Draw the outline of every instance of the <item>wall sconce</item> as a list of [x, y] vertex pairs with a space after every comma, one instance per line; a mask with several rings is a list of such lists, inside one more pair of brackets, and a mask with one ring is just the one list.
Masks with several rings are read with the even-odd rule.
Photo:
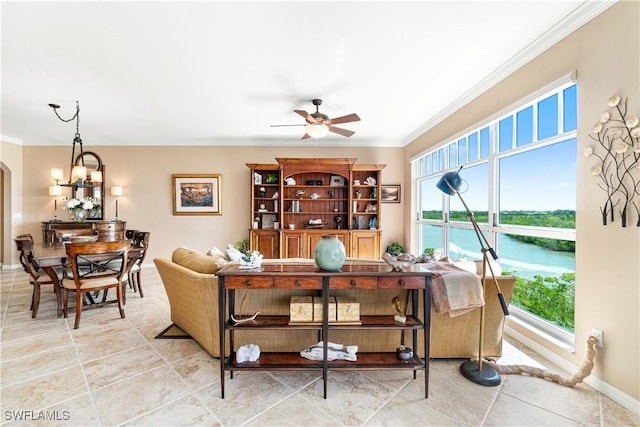
[[115, 219], [116, 221], [120, 221], [118, 217], [118, 197], [122, 196], [123, 194], [123, 188], [120, 186], [112, 186], [110, 190], [111, 195], [115, 197]]
[[61, 196], [62, 194], [62, 188], [59, 184], [54, 186], [50, 186], [49, 189], [49, 195], [54, 197], [54, 217], [52, 221], [56, 222], [60, 221], [57, 217], [57, 197]]

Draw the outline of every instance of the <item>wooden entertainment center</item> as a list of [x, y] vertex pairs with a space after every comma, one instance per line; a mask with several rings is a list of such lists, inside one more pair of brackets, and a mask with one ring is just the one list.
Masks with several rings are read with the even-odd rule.
[[251, 172], [251, 219], [250, 240], [251, 250], [257, 250], [267, 258], [313, 258], [314, 250], [322, 235], [328, 233], [337, 235], [345, 246], [347, 257], [360, 258], [381, 258], [381, 187], [383, 164], [356, 164], [356, 158], [277, 158], [277, 164], [247, 164]]

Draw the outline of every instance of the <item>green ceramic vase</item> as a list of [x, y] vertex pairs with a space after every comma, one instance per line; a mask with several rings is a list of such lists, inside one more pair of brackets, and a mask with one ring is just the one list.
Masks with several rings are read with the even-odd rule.
[[346, 252], [343, 243], [338, 239], [336, 235], [325, 234], [318, 243], [315, 248], [315, 260], [320, 269], [327, 271], [339, 271], [346, 259]]

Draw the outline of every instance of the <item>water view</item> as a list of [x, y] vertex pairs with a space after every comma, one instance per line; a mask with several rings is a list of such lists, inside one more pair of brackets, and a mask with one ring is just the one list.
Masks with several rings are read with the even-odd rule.
[[[575, 273], [575, 253], [548, 249], [534, 244], [522, 242], [505, 235], [500, 235], [495, 249], [499, 257], [499, 262], [503, 271], [508, 271], [521, 278], [531, 279], [536, 275], [541, 275], [545, 277], [558, 277], [565, 273]], [[482, 255], [477, 237], [472, 230], [451, 228], [450, 233], [449, 255], [450, 259], [469, 259], [478, 260], [482, 259]], [[441, 227], [433, 226], [422, 226], [423, 238], [423, 247], [442, 247], [442, 232]]]

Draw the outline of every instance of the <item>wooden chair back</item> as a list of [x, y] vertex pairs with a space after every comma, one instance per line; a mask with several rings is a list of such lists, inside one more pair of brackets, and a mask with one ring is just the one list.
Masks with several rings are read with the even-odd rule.
[[125, 238], [129, 240], [133, 240], [134, 238], [135, 233], [139, 232], [138, 231], [138, 230], [131, 229], [127, 229], [125, 232]]
[[58, 303], [60, 302], [59, 295], [59, 289], [56, 282], [52, 281], [48, 274], [41, 270], [33, 254], [33, 245], [34, 247], [33, 237], [29, 234], [17, 236], [14, 240], [16, 244], [17, 249], [20, 253], [20, 261], [24, 270], [30, 277], [30, 283], [34, 286], [32, 297], [31, 309], [32, 311], [32, 318], [36, 318], [38, 312], [40, 300], [40, 285], [55, 285], [54, 290]]
[[32, 278], [36, 278], [38, 274], [39, 267], [34, 258], [32, 253], [34, 244], [33, 239], [31, 235], [18, 235], [14, 240], [16, 244], [17, 249], [20, 253], [19, 260], [25, 272], [31, 275]]
[[140, 254], [136, 263], [140, 266], [144, 260], [149, 246], [150, 232], [136, 231], [132, 239], [132, 246], [134, 246], [141, 249]]
[[67, 257], [76, 286], [79, 290], [82, 286], [87, 287], [86, 281], [95, 279], [116, 278], [120, 281], [125, 278], [130, 268], [128, 257], [128, 250], [130, 246], [130, 241], [126, 240], [121, 241], [80, 243], [66, 243], [66, 249]]

